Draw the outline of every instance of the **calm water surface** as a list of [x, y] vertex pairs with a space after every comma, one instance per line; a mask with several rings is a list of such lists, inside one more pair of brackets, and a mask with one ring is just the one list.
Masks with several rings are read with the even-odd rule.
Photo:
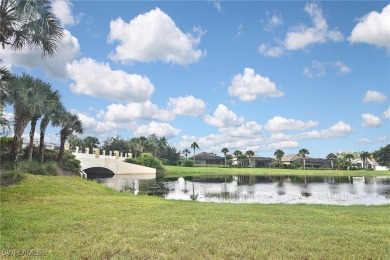
[[94, 178], [98, 182], [109, 186], [119, 191], [131, 192], [135, 194], [144, 194], [161, 196], [167, 199], [178, 200], [194, 200], [202, 202], [235, 203], [259, 203], [264, 204], [275, 203], [298, 204], [296, 203], [313, 204], [352, 205], [375, 205], [390, 204], [390, 177], [334, 177], [312, 176], [235, 176], [168, 178], [156, 180], [151, 176], [141, 179], [141, 176], [127, 175], [116, 175], [109, 178]]

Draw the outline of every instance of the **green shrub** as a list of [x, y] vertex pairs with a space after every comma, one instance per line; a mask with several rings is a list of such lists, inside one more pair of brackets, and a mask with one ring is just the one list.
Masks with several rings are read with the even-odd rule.
[[19, 182], [23, 179], [25, 178], [25, 174], [20, 170], [9, 170], [5, 171], [1, 171], [1, 174], [0, 183], [2, 186], [6, 186], [15, 184]]
[[144, 153], [141, 155], [141, 159], [142, 165], [149, 167], [155, 168], [158, 169], [163, 169], [162, 162], [149, 153]]
[[18, 165], [17, 170], [28, 173], [38, 175], [58, 175], [62, 172], [56, 162], [52, 162], [40, 163], [36, 161], [21, 161]]
[[126, 162], [141, 165], [158, 169], [163, 169], [162, 162], [149, 153], [143, 153], [140, 158], [128, 158], [124, 161]]
[[3, 156], [5, 154], [9, 154], [11, 150], [13, 141], [13, 137], [1, 137], [0, 140], [0, 155]]
[[188, 167], [193, 167], [194, 166], [193, 161], [194, 160], [187, 159], [183, 161], [183, 166]]

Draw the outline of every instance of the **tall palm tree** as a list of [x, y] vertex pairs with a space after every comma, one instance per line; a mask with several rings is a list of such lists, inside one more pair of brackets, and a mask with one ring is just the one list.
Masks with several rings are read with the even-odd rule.
[[44, 155], [44, 145], [45, 133], [50, 120], [53, 126], [58, 126], [60, 117], [65, 111], [65, 109], [61, 101], [61, 97], [58, 91], [53, 91], [48, 95], [48, 99], [46, 101], [46, 105], [44, 113], [40, 123], [40, 139], [38, 153], [39, 151], [41, 163], [42, 161], [43, 163]]
[[245, 153], [245, 155], [249, 157], [248, 163], [249, 162], [251, 168], [252, 168], [252, 164], [251, 157], [254, 156], [254, 152], [251, 150], [247, 150]]
[[278, 162], [278, 163], [279, 168], [281, 164], [281, 160], [284, 155], [284, 153], [281, 149], [277, 149], [274, 154], [274, 155], [276, 158]]
[[83, 130], [82, 123], [78, 116], [69, 112], [65, 112], [59, 119], [58, 123], [61, 128], [60, 135], [60, 148], [58, 156], [58, 162], [61, 162], [63, 158], [65, 147], [65, 143], [67, 139], [71, 134], [76, 133], [82, 134]]
[[187, 159], [187, 155], [191, 153], [188, 149], [184, 149], [182, 152], [185, 156]]
[[[363, 151], [362, 153], [361, 151], [360, 157], [363, 163], [363, 169], [364, 168], [368, 169], [367, 159], [370, 159], [371, 158], [371, 154], [369, 152], [365, 151]], [[367, 166], [364, 167], [364, 165], [365, 165]]]
[[226, 156], [229, 151], [228, 148], [224, 148], [220, 151], [224, 154], [225, 160], [225, 164], [226, 166], [227, 162]]
[[329, 160], [330, 160], [331, 164], [331, 168], [333, 169], [333, 165], [334, 167], [333, 163], [335, 159], [336, 161], [337, 157], [334, 153], [329, 153], [326, 158]]
[[51, 89], [51, 85], [40, 80], [36, 80], [34, 86], [34, 97], [30, 97], [30, 99], [40, 99], [44, 101], [42, 102], [33, 102], [36, 104], [33, 106], [31, 106], [31, 112], [30, 129], [28, 149], [28, 161], [32, 161], [33, 148], [33, 144], [34, 140], [35, 130], [37, 122], [45, 112], [48, 102], [47, 102], [52, 92]]
[[10, 71], [4, 66], [1, 66], [0, 69], [0, 124], [1, 130], [0, 134], [2, 135], [6, 135], [11, 128], [11, 124], [8, 120], [3, 117], [3, 110], [7, 101], [7, 90], [9, 89], [9, 85], [11, 80], [14, 79], [14, 75], [12, 75]]
[[197, 143], [198, 142], [193, 142], [191, 145], [191, 149], [192, 147], [194, 151], [193, 161], [194, 163], [194, 167], [195, 165], [195, 161], [196, 163], [195, 158], [195, 151], [197, 147], [199, 150], [199, 147]]
[[38, 107], [42, 107], [44, 100], [39, 96], [35, 90], [36, 85], [38, 80], [26, 74], [22, 74], [22, 76], [15, 77], [14, 79], [10, 81], [10, 84], [5, 85], [5, 102], [13, 105], [14, 115], [14, 137], [10, 157], [16, 164], [20, 158], [21, 144], [21, 137], [28, 123], [31, 119]]
[[304, 148], [303, 148], [299, 150], [299, 154], [302, 156], [303, 160], [303, 168], [305, 171], [305, 159], [306, 155], [310, 154], [308, 150]]
[[98, 137], [88, 136], [87, 137], [83, 139], [84, 144], [89, 148], [89, 153], [91, 154], [93, 152], [93, 148], [98, 147], [96, 146], [100, 144]]
[[352, 165], [352, 159], [353, 159], [355, 158], [353, 154], [349, 153], [348, 154], [344, 154], [346, 155], [344, 156], [346, 160], [347, 160], [349, 165], [348, 166], [348, 170]]
[[26, 47], [42, 49], [42, 56], [44, 57], [53, 55], [58, 49], [58, 44], [64, 35], [59, 19], [52, 13], [51, 1], [47, 0], [1, 0], [0, 7], [0, 42], [3, 48], [7, 45], [16, 50], [20, 50]]

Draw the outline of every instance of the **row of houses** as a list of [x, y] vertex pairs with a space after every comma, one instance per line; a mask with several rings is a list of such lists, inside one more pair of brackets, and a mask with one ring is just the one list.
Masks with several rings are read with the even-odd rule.
[[[251, 158], [241, 159], [233, 158], [231, 164], [233, 166], [254, 167], [263, 168], [267, 168], [271, 167], [273, 159], [275, 158], [256, 156], [249, 157]], [[195, 155], [195, 166], [206, 166], [225, 165], [225, 158], [211, 153], [206, 152], [202, 152]], [[305, 157], [305, 168], [328, 168], [332, 167], [332, 162], [328, 159]], [[369, 159], [365, 162], [360, 159], [356, 159], [351, 161], [352, 167], [356, 168], [365, 169], [372, 169], [385, 170], [387, 169], [382, 169], [376, 161]], [[287, 167], [293, 164], [301, 163], [303, 159], [302, 155], [298, 154], [291, 154], [283, 156], [281, 160], [281, 164]]]

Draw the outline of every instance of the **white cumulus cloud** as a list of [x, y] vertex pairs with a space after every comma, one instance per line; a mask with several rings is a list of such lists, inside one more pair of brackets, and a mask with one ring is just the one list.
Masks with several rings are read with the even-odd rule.
[[356, 143], [359, 144], [364, 145], [369, 144], [372, 142], [367, 138], [360, 138], [356, 140]]
[[198, 61], [206, 53], [201, 50], [197, 49], [199, 43], [204, 32], [199, 28], [194, 28], [194, 33], [184, 33], [178, 28], [173, 20], [166, 14], [158, 8], [156, 8], [147, 13], [140, 14], [128, 23], [119, 18], [110, 22], [110, 33], [108, 37], [110, 43], [118, 41], [119, 45], [116, 47], [115, 52], [110, 55], [111, 59], [126, 62], [138, 61], [143, 62], [149, 62], [158, 60], [169, 63], [175, 63], [184, 65]]
[[201, 115], [205, 113], [206, 106], [203, 100], [195, 98], [196, 97], [190, 96], [185, 96], [187, 97], [169, 98], [168, 106], [172, 111], [174, 113], [178, 115], [200, 116]]
[[303, 130], [309, 128], [315, 127], [318, 125], [318, 121], [313, 121], [311, 120], [307, 122], [304, 122], [300, 120], [291, 119], [283, 118], [285, 117], [276, 116], [269, 120], [265, 126], [266, 129], [270, 131], [286, 131]]
[[162, 137], [170, 138], [176, 136], [180, 133], [180, 129], [175, 128], [169, 124], [165, 123], [150, 122], [148, 125], [144, 125], [138, 126], [134, 133], [137, 136], [148, 136], [154, 134], [157, 136]]
[[142, 76], [135, 74], [128, 74], [127, 72], [120, 70], [112, 70], [108, 63], [99, 63], [90, 58], [82, 58], [81, 60], [75, 61], [67, 65], [68, 76], [75, 82], [70, 85], [72, 91], [76, 93], [89, 95], [91, 96], [104, 98], [109, 100], [133, 102], [144, 102], [150, 98], [154, 91], [154, 86], [146, 76]]
[[311, 17], [313, 24], [312, 26], [301, 25], [293, 26], [287, 33], [283, 41], [278, 42], [276, 46], [272, 46], [261, 44], [259, 50], [260, 54], [267, 56], [276, 57], [281, 56], [285, 50], [291, 51], [303, 49], [310, 45], [320, 43], [324, 43], [328, 41], [333, 41], [337, 42], [343, 40], [343, 36], [340, 31], [336, 29], [330, 30], [326, 20], [323, 16], [321, 8], [315, 3], [307, 3], [304, 9], [305, 12]]
[[229, 95], [236, 97], [243, 101], [255, 101], [259, 97], [280, 97], [284, 95], [282, 91], [277, 88], [275, 83], [271, 81], [268, 77], [264, 77], [258, 74], [256, 74], [254, 70], [250, 68], [245, 68], [243, 74], [238, 74], [233, 77], [231, 85], [228, 89]]
[[366, 103], [384, 103], [387, 99], [386, 95], [383, 94], [379, 92], [371, 90], [368, 90], [365, 94], [364, 99], [363, 97], [363, 102]]
[[352, 31], [350, 37], [348, 38], [351, 43], [365, 43], [374, 45], [378, 47], [382, 47], [386, 48], [389, 53], [390, 51], [390, 4], [383, 8], [381, 13], [374, 11], [361, 18]]
[[63, 26], [69, 25], [73, 25], [77, 23], [77, 19], [74, 16], [72, 12], [72, 3], [68, 0], [54, 0], [52, 3], [52, 8], [53, 12], [58, 18]]
[[245, 138], [250, 138], [257, 137], [261, 134], [262, 126], [258, 124], [259, 123], [252, 121], [250, 121], [245, 124], [237, 127], [232, 127], [222, 128], [221, 131], [222, 132], [229, 136]]
[[121, 123], [137, 120], [148, 120], [157, 119], [167, 121], [174, 120], [174, 115], [165, 110], [159, 109], [157, 105], [152, 103], [151, 101], [147, 100], [146, 102], [140, 103], [116, 104], [112, 104], [107, 107], [107, 111], [101, 111], [98, 116], [110, 122]]
[[228, 109], [225, 105], [221, 104], [219, 104], [217, 108], [214, 112], [212, 116], [210, 115], [205, 115], [204, 121], [208, 124], [222, 128], [230, 127], [233, 126], [237, 126], [243, 123], [244, 119], [244, 118], [238, 116], [232, 111]]
[[382, 123], [380, 118], [371, 114], [367, 113], [363, 114], [361, 116], [363, 120], [361, 124], [362, 127], [369, 128], [376, 128], [380, 127]]

